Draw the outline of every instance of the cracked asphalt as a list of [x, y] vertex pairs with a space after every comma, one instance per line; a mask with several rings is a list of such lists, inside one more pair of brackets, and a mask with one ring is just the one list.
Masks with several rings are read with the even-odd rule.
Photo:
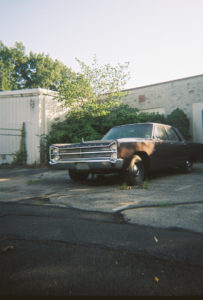
[[203, 250], [203, 163], [196, 163], [192, 174], [184, 174], [177, 170], [170, 170], [151, 174], [149, 181], [142, 186], [130, 188], [123, 184], [122, 178], [115, 175], [109, 175], [102, 178], [90, 178], [81, 185], [72, 183], [66, 170], [57, 170], [49, 168], [0, 168], [0, 295], [6, 296], [13, 295], [41, 296], [48, 295], [62, 296], [89, 295], [119, 296], [124, 295], [193, 295], [203, 295]]
[[116, 175], [110, 175], [103, 178], [95, 179], [89, 178], [87, 182], [79, 185], [71, 182], [67, 170], [57, 170], [49, 168], [41, 169], [23, 169], [19, 168], [9, 169], [0, 169], [0, 201], [12, 202], [31, 203], [61, 207], [73, 208], [83, 210], [110, 213], [120, 213], [128, 223], [165, 228], [178, 228], [203, 233], [203, 163], [196, 163], [192, 174], [184, 174], [177, 170], [168, 170], [164, 172], [153, 173], [149, 181], [142, 187], [137, 187], [130, 189], [123, 184], [122, 178]]

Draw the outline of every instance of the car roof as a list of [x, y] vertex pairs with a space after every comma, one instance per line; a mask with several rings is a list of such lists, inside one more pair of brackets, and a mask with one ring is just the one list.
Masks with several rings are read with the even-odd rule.
[[154, 125], [169, 126], [172, 126], [170, 125], [161, 123], [149, 122], [145, 122], [141, 123], [136, 123], [126, 124], [115, 126], [112, 128], [119, 127], [127, 126], [132, 125], [141, 125], [145, 124]]

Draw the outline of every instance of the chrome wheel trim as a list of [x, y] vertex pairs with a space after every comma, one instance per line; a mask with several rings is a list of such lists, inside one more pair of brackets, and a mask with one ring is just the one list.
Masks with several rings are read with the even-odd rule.
[[141, 169], [138, 165], [137, 167], [137, 164], [134, 164], [133, 169], [133, 175], [136, 180], [138, 184], [142, 182], [144, 178], [144, 173], [142, 169], [142, 167]]

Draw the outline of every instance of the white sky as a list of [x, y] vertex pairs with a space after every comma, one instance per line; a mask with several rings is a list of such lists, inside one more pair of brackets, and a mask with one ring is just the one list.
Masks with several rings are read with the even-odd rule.
[[0, 0], [0, 39], [6, 46], [14, 46], [15, 41], [21, 41], [26, 48], [27, 52], [32, 51], [36, 53], [43, 52], [50, 55], [53, 59], [58, 59], [75, 71], [79, 70], [75, 56], [89, 65], [95, 53], [101, 64], [109, 63], [113, 65], [130, 61], [129, 70], [131, 74], [131, 78], [125, 88], [130, 88], [202, 74], [203, 70], [203, 0]]

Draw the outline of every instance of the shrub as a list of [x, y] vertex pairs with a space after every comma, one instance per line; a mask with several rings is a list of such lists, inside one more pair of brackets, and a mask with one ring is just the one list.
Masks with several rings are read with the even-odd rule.
[[125, 124], [148, 122], [163, 123], [175, 126], [181, 131], [185, 138], [189, 138], [189, 121], [187, 117], [183, 111], [179, 109], [175, 110], [165, 118], [164, 115], [157, 113], [149, 113], [139, 112], [137, 108], [133, 108], [128, 105], [122, 104], [118, 107], [113, 108], [104, 114], [96, 116], [87, 111], [78, 111], [72, 112], [66, 116], [65, 121], [59, 121], [53, 124], [50, 132], [47, 138], [47, 148], [50, 144], [57, 143], [74, 143], [79, 142], [83, 139], [87, 141], [90, 140], [96, 140], [101, 139], [108, 130], [113, 127]]
[[112, 109], [102, 115], [94, 116], [88, 111], [83, 111], [73, 112], [68, 115], [65, 121], [59, 122], [53, 124], [50, 132], [47, 138], [48, 146], [52, 143], [73, 143], [81, 141], [83, 137], [86, 141], [91, 140], [101, 139], [107, 131], [111, 128], [115, 126], [126, 124], [144, 122], [155, 122], [164, 123], [166, 122], [164, 116], [157, 113], [139, 113], [137, 108], [133, 108], [128, 105], [123, 105], [123, 104], [118, 107]]
[[174, 110], [167, 116], [166, 121], [168, 124], [173, 126], [179, 129], [180, 131], [186, 139], [192, 138], [191, 137], [189, 133], [189, 127], [190, 125], [189, 120], [187, 116], [181, 109], [178, 108]]

